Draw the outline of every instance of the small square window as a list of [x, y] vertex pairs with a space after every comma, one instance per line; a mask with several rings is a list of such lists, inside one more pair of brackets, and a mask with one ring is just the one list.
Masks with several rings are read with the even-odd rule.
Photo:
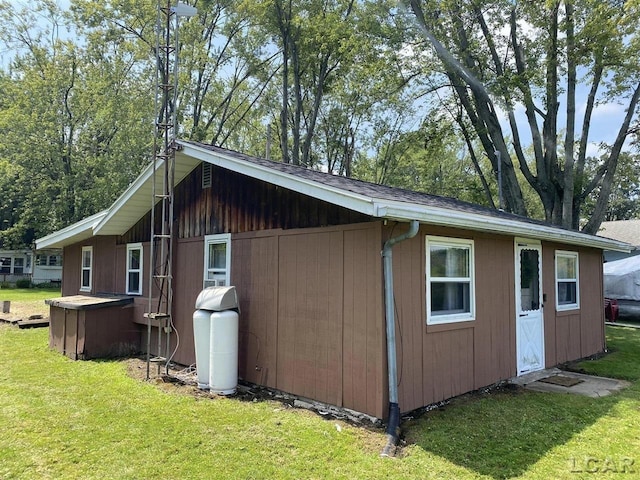
[[217, 286], [225, 286], [230, 284], [230, 269], [231, 249], [230, 234], [221, 234], [219, 235], [210, 235], [205, 237], [205, 253], [204, 278], [203, 283], [204, 287]]

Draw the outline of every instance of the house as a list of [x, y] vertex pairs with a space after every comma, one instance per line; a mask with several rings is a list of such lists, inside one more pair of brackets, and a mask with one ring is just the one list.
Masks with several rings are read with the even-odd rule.
[[[244, 380], [386, 419], [390, 403], [405, 412], [516, 376], [601, 352], [605, 346], [603, 309], [602, 250], [628, 251], [628, 245], [618, 241], [561, 229], [544, 223], [460, 201], [373, 184], [252, 157], [209, 145], [179, 140], [175, 171], [173, 282], [175, 326], [180, 338], [173, 360], [186, 365], [195, 362], [192, 321], [195, 299], [203, 287], [212, 283], [236, 285], [240, 304], [239, 376]], [[117, 293], [132, 296], [131, 324], [146, 332], [149, 248], [152, 169], [150, 165], [109, 209], [37, 241], [38, 248], [64, 248], [63, 295]]]
[[16, 281], [26, 279], [31, 281], [32, 267], [32, 253], [30, 249], [20, 249], [16, 250], [0, 250], [0, 282], [15, 283]]
[[62, 249], [52, 249], [36, 252], [34, 261], [34, 252], [28, 248], [23, 249], [11, 250], [0, 250], [0, 282], [6, 282], [14, 284], [17, 280], [28, 280], [32, 283], [36, 284], [47, 283], [60, 283], [62, 279]]
[[640, 219], [632, 219], [630, 220], [608, 221], [602, 222], [598, 231], [598, 235], [630, 244], [633, 247], [629, 253], [614, 251], [604, 251], [604, 258], [606, 262], [619, 260], [640, 254]]
[[35, 260], [33, 270], [31, 277], [32, 283], [37, 284], [47, 283], [60, 284], [62, 279], [62, 250], [58, 248], [59, 249], [53, 249], [39, 250], [35, 252]]

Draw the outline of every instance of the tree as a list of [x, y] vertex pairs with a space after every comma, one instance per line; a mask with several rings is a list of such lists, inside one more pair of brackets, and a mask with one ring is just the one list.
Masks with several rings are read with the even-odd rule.
[[[362, 114], [376, 102], [367, 92], [378, 87], [378, 80], [385, 71], [387, 75], [391, 69], [382, 67], [381, 61], [391, 62], [393, 56], [378, 57], [376, 64], [368, 63], [381, 48], [375, 46], [372, 14], [378, 19], [381, 12], [379, 2], [356, 2], [352, 0], [340, 0], [324, 1], [261, 0], [244, 2], [241, 8], [251, 16], [260, 35], [271, 39], [272, 50], [278, 52], [280, 59], [278, 75], [280, 79], [278, 111], [273, 114], [279, 137], [279, 144], [283, 162], [318, 168], [318, 164], [347, 173], [355, 148], [355, 134]], [[375, 35], [380, 44], [384, 42], [384, 36]], [[371, 75], [367, 78], [360, 74], [366, 69]], [[356, 78], [363, 83], [353, 83]]]
[[[570, 228], [578, 229], [586, 197], [598, 191], [595, 207], [582, 229], [594, 234], [604, 216], [621, 152], [636, 116], [640, 90], [637, 56], [639, 37], [637, 32], [639, 15], [637, 3], [593, 0], [557, 0], [542, 2], [514, 2], [507, 0], [481, 1], [432, 1], [406, 0], [406, 4], [415, 18], [421, 35], [433, 50], [443, 66], [442, 75], [459, 101], [494, 170], [501, 160], [507, 210], [520, 214], [528, 213], [512, 160], [541, 199], [547, 221]], [[617, 134], [593, 175], [587, 178], [585, 170], [588, 147], [592, 137], [591, 122], [598, 102], [621, 102], [627, 109], [619, 120]], [[526, 157], [525, 136], [516, 117], [519, 105], [523, 109], [533, 154], [531, 159]], [[508, 138], [501, 121], [501, 111], [505, 111], [513, 150], [508, 149]], [[586, 90], [583, 116], [577, 107], [579, 90]]]
[[[625, 220], [640, 218], [640, 160], [637, 154], [632, 154], [628, 152], [621, 152], [619, 159], [619, 164], [611, 190], [610, 200], [604, 220], [606, 221]], [[588, 174], [595, 175], [599, 165], [603, 163], [603, 159], [597, 159], [592, 157], [588, 157], [586, 162], [585, 169]], [[592, 195], [586, 198], [584, 209], [589, 214], [595, 207], [599, 192], [597, 187]]]
[[[3, 38], [17, 53], [10, 63], [9, 72], [0, 78], [3, 108], [0, 112], [0, 130], [3, 140], [0, 144], [0, 158], [9, 160], [13, 178], [12, 201], [21, 212], [2, 230], [5, 244], [30, 244], [34, 238], [67, 225], [107, 207], [141, 171], [149, 146], [152, 109], [147, 107], [147, 90], [133, 80], [132, 68], [135, 63], [128, 48], [120, 42], [106, 39], [80, 47], [71, 41], [58, 36], [59, 29], [73, 26], [53, 3], [44, 1], [20, 10], [3, 10]], [[48, 20], [48, 28], [41, 27], [43, 20], [31, 24], [34, 14]]]

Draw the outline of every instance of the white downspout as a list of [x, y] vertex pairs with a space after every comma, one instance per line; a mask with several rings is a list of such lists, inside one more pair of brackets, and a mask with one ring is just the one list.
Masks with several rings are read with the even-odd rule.
[[416, 220], [412, 220], [408, 231], [402, 235], [389, 239], [384, 245], [382, 252], [384, 272], [386, 333], [387, 347], [389, 402], [389, 416], [387, 428], [387, 443], [380, 456], [392, 456], [392, 450], [397, 443], [399, 435], [400, 415], [400, 410], [398, 402], [398, 396], [395, 324], [392, 248], [395, 244], [414, 237], [418, 231], [420, 223]]

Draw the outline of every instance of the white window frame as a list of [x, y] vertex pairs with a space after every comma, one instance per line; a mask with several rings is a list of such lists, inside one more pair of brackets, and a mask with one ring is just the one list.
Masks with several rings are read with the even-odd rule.
[[[15, 275], [23, 275], [27, 273], [25, 270], [25, 257], [21, 256], [22, 257], [13, 257], [12, 262], [13, 262], [12, 269], [12, 273]], [[18, 273], [16, 272], [16, 268], [19, 266], [16, 264], [18, 260], [22, 260], [22, 265], [19, 267], [22, 268], [22, 272]]]
[[231, 256], [231, 234], [216, 234], [205, 236], [204, 243], [203, 289], [210, 286], [219, 286], [218, 282], [215, 280], [210, 280], [208, 275], [210, 270], [215, 270], [208, 268], [209, 262], [209, 246], [215, 244], [226, 244], [226, 267], [224, 270], [224, 280], [225, 286], [230, 286]]
[[[7, 256], [3, 256], [1, 257], [3, 260], [8, 259], [9, 261], [8, 265], [9, 271], [0, 273], [0, 274], [9, 275], [13, 274], [13, 257], [8, 255]], [[5, 268], [5, 265], [0, 265], [0, 268]]]
[[[80, 271], [81, 277], [80, 288], [79, 290], [83, 292], [91, 292], [92, 288], [92, 284], [93, 276], [92, 272], [93, 268], [93, 246], [83, 246], [81, 252], [81, 267]], [[87, 267], [84, 266], [84, 258], [85, 252], [89, 252], [90, 265]], [[85, 270], [89, 272], [89, 278], [88, 285], [84, 285], [84, 274]]]
[[[579, 256], [578, 252], [573, 251], [555, 250], [555, 296], [556, 310], [559, 311], [575, 310], [580, 308], [580, 293], [579, 270]], [[560, 282], [575, 282], [576, 290], [576, 299], [575, 303], [565, 304], [559, 304], [559, 286]], [[559, 278], [558, 273], [558, 261], [559, 257], [573, 259], [575, 263], [575, 278]]]
[[[126, 253], [126, 294], [131, 295], [142, 295], [143, 291], [143, 248], [142, 243], [134, 243], [132, 244], [127, 244]], [[130, 256], [132, 251], [139, 251], [139, 266], [136, 270], [130, 267]], [[130, 273], [138, 273], [139, 276], [138, 289], [137, 291], [132, 290], [130, 286]]]
[[[474, 240], [434, 236], [426, 236], [426, 303], [427, 325], [436, 325], [460, 322], [475, 321], [475, 273]], [[469, 282], [469, 312], [433, 315], [431, 313], [431, 285], [432, 281], [458, 283]], [[430, 247], [434, 245], [453, 248], [464, 248], [468, 249], [469, 253], [468, 277], [431, 277], [431, 262]]]

